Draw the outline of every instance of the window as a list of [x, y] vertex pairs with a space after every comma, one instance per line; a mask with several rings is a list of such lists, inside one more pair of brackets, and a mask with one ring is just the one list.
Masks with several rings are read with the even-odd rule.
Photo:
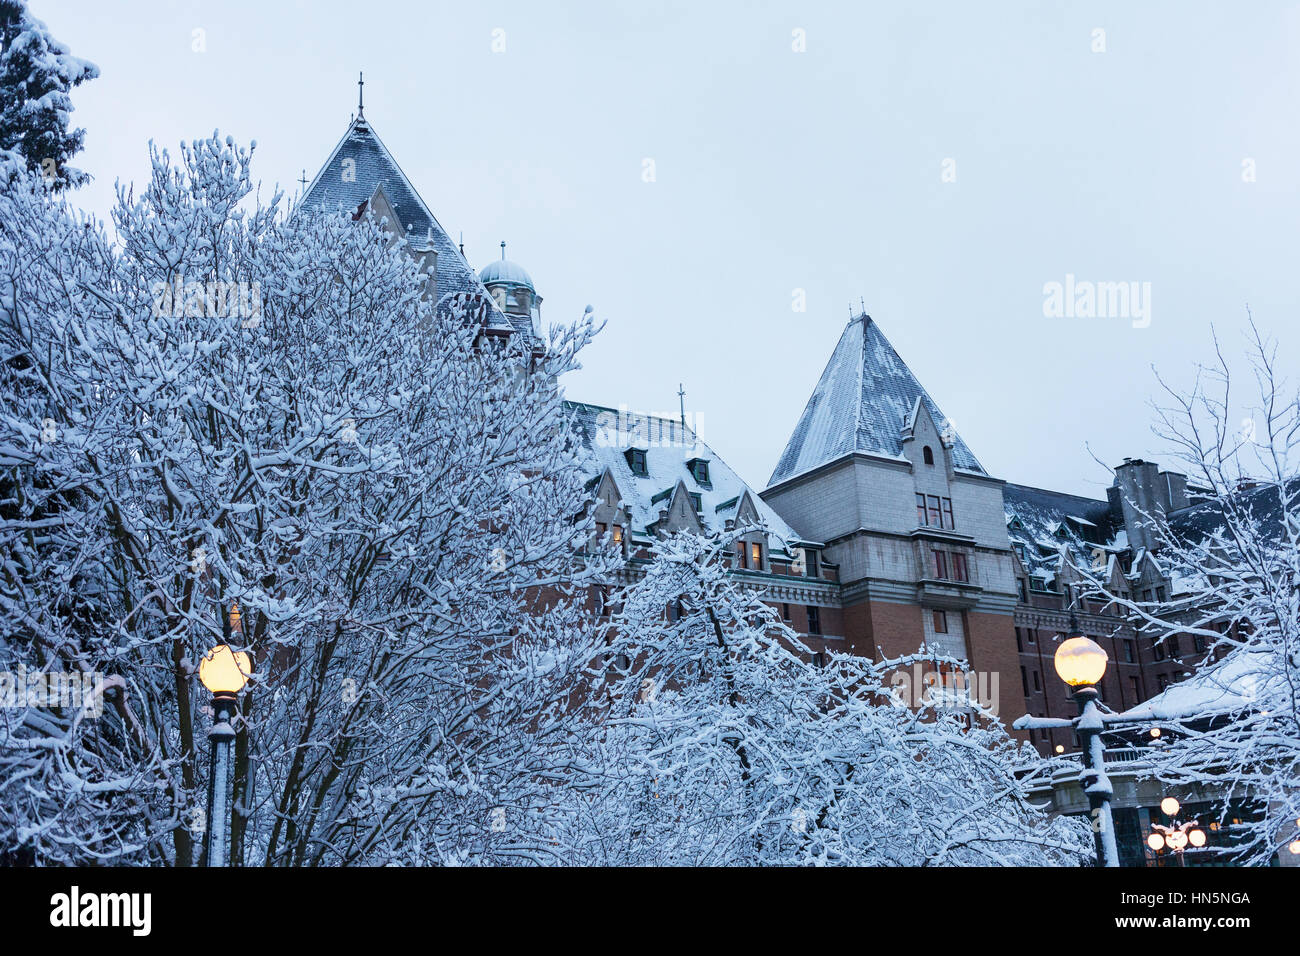
[[1036, 630], [1031, 628], [1026, 629], [1027, 640], [1030, 645], [1036, 644]]
[[825, 666], [825, 655], [821, 652], [817, 652], [812, 654], [812, 663], [814, 667], [820, 668]]
[[955, 527], [952, 504], [951, 498], [944, 497], [942, 501], [943, 518], [945, 523], [943, 526], [949, 529], [954, 529]]
[[1030, 578], [1030, 586], [1031, 590], [1042, 591], [1046, 591], [1046, 584], [1044, 578], [1035, 576]]
[[967, 558], [965, 554], [955, 552], [951, 555], [952, 561], [952, 565], [953, 579], [959, 582], [966, 582], [970, 579], [968, 577]]
[[1196, 653], [1204, 653], [1206, 649], [1206, 641], [1203, 635], [1193, 635], [1193, 644]]
[[790, 621], [790, 605], [784, 601], [781, 606], [782, 619], [787, 622]]
[[614, 543], [618, 544], [622, 544], [623, 540], [623, 529], [621, 525], [616, 524], [612, 526], [613, 538]]
[[1161, 691], [1165, 690], [1169, 684], [1169, 680], [1168, 675], [1162, 673], [1157, 675], [1158, 686]]
[[1156, 661], [1163, 661], [1166, 656], [1166, 650], [1163, 643], [1157, 643], [1153, 645], [1153, 656]]
[[1128, 639], [1124, 640], [1125, 657], [1126, 661], [1130, 663], [1135, 662], [1135, 646], [1133, 641]]
[[690, 460], [687, 464], [696, 482], [701, 485], [710, 485], [709, 470], [709, 464], [707, 460], [695, 458]]
[[603, 536], [607, 532], [607, 527], [605, 523], [597, 522], [596, 525], [596, 531], [599, 536]]
[[688, 493], [694, 509], [697, 513], [702, 512], [702, 501], [700, 493]]
[[749, 544], [749, 551], [752, 568], [756, 570], [761, 570], [762, 566], [762, 544], [758, 542], [753, 542]]
[[934, 456], [931, 447], [927, 445], [923, 449], [923, 460], [926, 465], [934, 465]]
[[1143, 602], [1150, 603], [1152, 600], [1152, 589], [1144, 589], [1142, 593], [1143, 597], [1142, 598]]
[[627, 450], [626, 455], [629, 466], [634, 475], [642, 476], [646, 476], [648, 472], [647, 469], [646, 450], [633, 448]]
[[1028, 697], [1030, 693], [1027, 671], [1025, 667], [1021, 665], [1021, 672], [1024, 695]]
[[737, 552], [737, 566], [742, 569], [748, 568], [747, 559], [747, 550], [744, 542], [737, 542], [736, 546]]
[[933, 623], [935, 634], [948, 634], [948, 625], [946, 612], [942, 610], [933, 610]]
[[1139, 678], [1136, 676], [1131, 676], [1130, 679], [1132, 692], [1135, 701], [1140, 700], [1142, 696], [1140, 686]]
[[1018, 651], [1023, 652], [1024, 648], [1023, 648], [1021, 628], [1015, 626], [1015, 637]]
[[807, 606], [808, 624], [808, 633], [816, 635], [821, 635], [821, 630], [819, 608], [815, 606]]
[[819, 577], [818, 562], [818, 555], [816, 551], [806, 550], [805, 555], [806, 571], [808, 577]]
[[935, 549], [933, 552], [935, 578], [946, 581], [949, 577], [948, 558], [948, 554], [943, 551]]
[[918, 492], [915, 496], [916, 500], [918, 517], [918, 525], [923, 526], [927, 525], [927, 512], [925, 495]]
[[1019, 593], [1019, 598], [1022, 603], [1028, 603], [1027, 582], [1025, 578], [1018, 578], [1017, 582]]
[[1178, 656], [1180, 652], [1179, 645], [1179, 640], [1177, 635], [1170, 635], [1167, 640], [1169, 653], [1171, 658]]
[[927, 523], [931, 526], [938, 527], [942, 527], [942, 515], [939, 496], [927, 495], [927, 501], [928, 519]]
[[1040, 677], [1038, 671], [1034, 670], [1032, 675], [1033, 679], [1034, 691], [1038, 693], [1041, 689]]
[[1156, 600], [1159, 602], [1166, 602], [1166, 591], [1164, 586], [1157, 586], [1155, 590], [1156, 592]]

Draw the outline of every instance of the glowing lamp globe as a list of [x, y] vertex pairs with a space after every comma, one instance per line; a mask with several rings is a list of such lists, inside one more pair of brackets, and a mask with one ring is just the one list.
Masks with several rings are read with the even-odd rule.
[[1180, 804], [1178, 800], [1170, 796], [1163, 799], [1160, 805], [1161, 809], [1167, 816], [1174, 817], [1177, 815], [1180, 809]]
[[1165, 839], [1160, 833], [1151, 833], [1147, 839], [1147, 844], [1153, 851], [1158, 852], [1164, 848], [1165, 844]]
[[1199, 848], [1205, 846], [1207, 838], [1203, 830], [1197, 829], [1192, 829], [1188, 835], [1188, 838], [1192, 846]]
[[1058, 754], [1063, 754], [1065, 749], [1064, 745], [1058, 744], [1055, 748], [1055, 752]]
[[1294, 840], [1289, 845], [1289, 851], [1294, 855], [1300, 855], [1300, 840]]
[[1172, 850], [1181, 850], [1187, 845], [1188, 839], [1186, 835], [1181, 831], [1175, 830], [1166, 837], [1167, 842]]
[[1153, 727], [1150, 731], [1150, 735], [1153, 739], [1161, 737], [1162, 730], [1158, 727]]
[[214, 695], [234, 695], [243, 689], [251, 672], [251, 662], [247, 652], [233, 652], [229, 646], [222, 644], [212, 649], [200, 662], [199, 671], [200, 682]]
[[1094, 641], [1084, 636], [1076, 636], [1063, 641], [1055, 653], [1054, 662], [1057, 673], [1064, 682], [1073, 687], [1081, 687], [1095, 685], [1100, 682], [1105, 672], [1108, 659], [1106, 651]]

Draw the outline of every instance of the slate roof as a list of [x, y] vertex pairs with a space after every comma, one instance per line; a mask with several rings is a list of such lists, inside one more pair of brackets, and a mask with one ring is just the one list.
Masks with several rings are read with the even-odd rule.
[[416, 249], [427, 249], [429, 236], [437, 255], [437, 288], [439, 300], [456, 293], [479, 295], [490, 309], [489, 326], [528, 332], [512, 324], [501, 314], [477, 276], [377, 135], [368, 119], [354, 119], [344, 135], [304, 193], [299, 208], [311, 211], [343, 208], [353, 213], [374, 194], [375, 188], [381, 185], [400, 222], [392, 225], [401, 230]]
[[1100, 547], [1107, 555], [1123, 550], [1126, 545], [1126, 537], [1118, 526], [1107, 501], [1006, 482], [1003, 489], [1005, 511], [1009, 536], [1013, 544], [1023, 545], [1024, 556], [1022, 560], [1029, 574], [1041, 577], [1050, 584], [1055, 578], [1062, 547], [1069, 553], [1076, 567], [1091, 568], [1098, 557], [1094, 549]]
[[[701, 495], [700, 519], [706, 527], [722, 531], [727, 517], [734, 517], [740, 499], [747, 490], [755, 507], [773, 535], [787, 548], [801, 543], [816, 544], [801, 537], [709, 447], [679, 421], [665, 417], [641, 414], [595, 405], [566, 401], [589, 473], [595, 479], [608, 467], [628, 510], [633, 533], [642, 534], [654, 522], [680, 479], [689, 492]], [[646, 450], [647, 476], [634, 475], [624, 452], [633, 447]], [[708, 485], [700, 485], [686, 463], [696, 458], [708, 460]]]
[[[856, 451], [893, 456], [902, 455], [902, 431], [919, 396], [941, 432], [948, 421], [872, 319], [864, 313], [848, 323], [769, 480], [770, 486]], [[986, 473], [959, 435], [954, 434], [953, 463], [957, 468]]]

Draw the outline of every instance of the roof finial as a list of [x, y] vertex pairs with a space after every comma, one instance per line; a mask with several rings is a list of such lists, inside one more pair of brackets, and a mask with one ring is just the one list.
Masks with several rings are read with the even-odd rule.
[[861, 314], [865, 315], [865, 298], [860, 296]]
[[502, 252], [501, 257], [502, 261], [505, 261], [506, 257], [505, 251], [506, 247], [506, 243], [503, 239], [500, 244]]
[[463, 259], [464, 257], [463, 229], [460, 233], [459, 242], [459, 250]]
[[302, 175], [299, 181], [304, 191], [309, 182], [305, 175], [305, 169], [302, 170]]
[[683, 384], [679, 382], [679, 397], [681, 422], [684, 433], [687, 427], [684, 406], [684, 399], [685, 393]]
[[357, 115], [357, 120], [364, 120], [364, 76], [363, 72], [359, 72], [359, 78], [358, 82], [359, 92], [359, 99]]

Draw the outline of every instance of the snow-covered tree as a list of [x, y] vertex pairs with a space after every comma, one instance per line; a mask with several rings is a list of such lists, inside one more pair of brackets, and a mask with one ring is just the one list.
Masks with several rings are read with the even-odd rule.
[[348, 213], [286, 215], [278, 198], [252, 204], [248, 153], [214, 137], [184, 148], [180, 164], [155, 154], [151, 180], [138, 199], [123, 191], [114, 214], [116, 241], [47, 197], [35, 176], [2, 196], [0, 248], [1, 482], [0, 667], [107, 674], [106, 715], [95, 720], [36, 706], [0, 712], [0, 842], [42, 862], [190, 862], [201, 842], [205, 693], [194, 678], [200, 654], [223, 640], [223, 621], [234, 604], [241, 614], [231, 642], [253, 655], [253, 680], [239, 703], [233, 855], [264, 864], [475, 862], [553, 855], [548, 789], [570, 772], [581, 724], [571, 703], [600, 635], [584, 625], [587, 583], [603, 579], [603, 558], [578, 555], [592, 528], [579, 517], [586, 497], [555, 382], [593, 332], [591, 319], [554, 331], [539, 353], [480, 333], [476, 304], [452, 297], [435, 307], [415, 260], [372, 219], [354, 223]]
[[50, 34], [45, 24], [31, 15], [25, 0], [0, 0], [0, 179], [8, 179], [16, 165], [38, 172], [55, 190], [85, 182], [87, 175], [67, 164], [82, 147], [85, 130], [70, 128], [71, 89], [99, 75], [97, 66], [74, 56]]
[[881, 662], [837, 653], [821, 668], [781, 618], [726, 572], [735, 533], [699, 536], [685, 533], [659, 542], [641, 577], [618, 594], [609, 629], [603, 750], [593, 762], [605, 776], [604, 784], [578, 794], [576, 860], [606, 864], [719, 864], [986, 865], [1076, 863], [1089, 854], [1089, 830], [1078, 820], [1053, 819], [1026, 799], [1029, 777], [1041, 763], [1029, 748], [1020, 749], [972, 700], [955, 707], [940, 695], [909, 702], [895, 692], [894, 672], [912, 667], [913, 658]]
[[1145, 633], [1162, 642], [1172, 635], [1192, 635], [1200, 640], [1196, 674], [1157, 697], [1143, 712], [1169, 729], [1154, 757], [1155, 774], [1171, 784], [1205, 784], [1222, 796], [1219, 820], [1229, 815], [1232, 803], [1251, 804], [1262, 813], [1237, 846], [1240, 862], [1261, 863], [1300, 836], [1300, 401], [1280, 374], [1276, 344], [1262, 335], [1252, 319], [1248, 359], [1252, 374], [1246, 397], [1239, 399], [1230, 363], [1216, 341], [1216, 363], [1199, 369], [1193, 386], [1184, 392], [1162, 381], [1168, 399], [1157, 406], [1154, 432], [1174, 449], [1202, 500], [1172, 522], [1157, 514], [1143, 514], [1159, 538], [1158, 560], [1175, 585], [1171, 603], [1149, 604], [1107, 594], [1092, 574], [1093, 593], [1125, 607]]

